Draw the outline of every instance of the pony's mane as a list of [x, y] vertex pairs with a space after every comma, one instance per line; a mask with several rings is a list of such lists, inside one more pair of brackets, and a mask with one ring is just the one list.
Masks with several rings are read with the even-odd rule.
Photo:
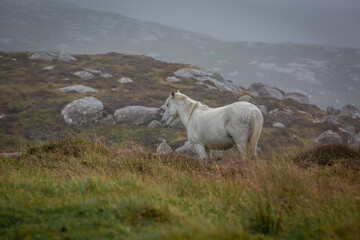
[[[175, 103], [178, 103], [183, 101], [192, 106], [196, 105], [197, 104], [198, 104], [204, 107], [208, 107], [209, 106], [205, 105], [198, 101], [196, 101], [192, 99], [181, 93], [175, 93], [174, 97]], [[172, 96], [169, 96], [169, 97], [166, 101], [165, 105], [167, 105], [172, 98]]]

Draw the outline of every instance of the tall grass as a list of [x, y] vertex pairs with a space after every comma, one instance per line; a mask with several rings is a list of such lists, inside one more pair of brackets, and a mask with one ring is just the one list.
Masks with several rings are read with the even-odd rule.
[[359, 210], [360, 202], [359, 175], [358, 171], [343, 164], [322, 165], [314, 164], [304, 167], [293, 161], [296, 157], [273, 153], [261, 159], [242, 162], [237, 161], [237, 156], [212, 162], [204, 162], [197, 159], [171, 154], [158, 156], [132, 144], [109, 148], [98, 141], [91, 141], [79, 138], [70, 138], [28, 149], [20, 159], [0, 158], [0, 235], [2, 239], [18, 239], [22, 238], [45, 239], [87, 239], [91, 238], [112, 239], [313, 239], [356, 239], [360, 234], [360, 218]]

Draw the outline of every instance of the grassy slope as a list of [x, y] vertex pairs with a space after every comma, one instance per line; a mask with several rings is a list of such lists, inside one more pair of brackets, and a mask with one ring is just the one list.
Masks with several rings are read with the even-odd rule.
[[292, 163], [287, 155], [269, 154], [261, 160], [238, 163], [232, 162], [238, 158], [210, 163], [175, 155], [157, 156], [143, 151], [134, 145], [123, 147], [108, 148], [99, 141], [94, 143], [83, 139], [72, 138], [31, 148], [19, 159], [0, 158], [0, 239], [87, 239], [91, 238], [112, 239], [243, 239], [356, 239], [360, 233], [360, 216], [359, 165], [349, 166], [338, 164], [330, 166], [312, 166], [304, 169]]
[[[61, 109], [71, 101], [87, 96], [94, 96], [103, 102], [105, 109], [112, 113], [118, 108], [131, 105], [140, 105], [158, 107], [162, 105], [172, 90], [180, 89], [183, 93], [212, 107], [216, 107], [237, 101], [238, 97], [245, 93], [238, 93], [222, 92], [194, 84], [194, 79], [185, 79], [180, 83], [169, 83], [164, 80], [175, 71], [187, 65], [160, 62], [148, 57], [113, 53], [98, 55], [74, 55], [78, 60], [70, 63], [60, 62], [44, 62], [32, 61], [27, 58], [33, 53], [23, 52], [6, 53], [2, 52], [0, 60], [0, 114], [5, 113], [6, 117], [0, 120], [0, 151], [16, 151], [35, 141], [54, 140], [63, 137], [84, 134], [88, 136], [94, 134], [103, 137], [109, 142], [117, 144], [130, 141], [140, 144], [154, 150], [160, 141], [159, 137], [167, 139], [172, 147], [179, 147], [186, 139], [186, 132], [182, 130], [177, 130], [162, 128], [150, 129], [145, 126], [139, 127], [122, 125], [68, 126], [60, 116]], [[265, 117], [265, 127], [260, 142], [260, 147], [264, 149], [282, 146], [294, 145], [300, 145], [306, 142], [310, 142], [322, 132], [331, 129], [343, 135], [337, 128], [328, 124], [314, 124], [312, 120], [297, 110], [307, 111], [319, 120], [326, 114], [314, 105], [303, 105], [290, 100], [282, 101], [266, 98], [254, 97], [257, 104], [265, 104], [269, 110], [276, 108], [293, 110], [296, 120], [287, 131], [273, 128], [272, 124], [274, 120], [270, 117]], [[74, 72], [86, 68], [94, 68], [112, 74], [114, 78], [84, 81], [73, 75]], [[58, 88], [77, 84], [81, 84], [98, 89], [97, 93], [88, 94], [59, 92]], [[360, 122], [349, 119], [342, 119], [341, 126], [353, 125], [359, 132]], [[136, 82], [132, 84], [119, 84], [116, 80], [121, 77], [130, 77]], [[56, 67], [50, 71], [41, 69], [47, 66]], [[68, 77], [68, 81], [62, 80]]]

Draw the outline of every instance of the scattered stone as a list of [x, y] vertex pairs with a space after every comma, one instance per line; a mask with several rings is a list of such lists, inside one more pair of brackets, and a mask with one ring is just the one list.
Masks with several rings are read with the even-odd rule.
[[42, 70], [50, 70], [54, 69], [54, 66], [45, 66], [47, 67], [43, 67]]
[[176, 129], [185, 129], [185, 128], [180, 119], [179, 117], [178, 119], [174, 120], [170, 125], [171, 128]]
[[215, 87], [205, 83], [201, 82], [196, 82], [196, 84], [201, 85], [213, 90], [217, 90], [218, 88]]
[[15, 58], [10, 59], [13, 61], [17, 61], [17, 59]]
[[124, 83], [122, 84], [127, 83], [133, 83], [134, 81], [130, 78], [121, 78], [117, 80], [119, 83]]
[[338, 109], [333, 108], [335, 107], [330, 106], [329, 105], [326, 109], [327, 114], [330, 115], [338, 115], [340, 112], [340, 110]]
[[32, 60], [48, 61], [52, 61], [54, 60], [67, 62], [76, 60], [76, 58], [65, 52], [60, 50], [46, 50], [44, 51], [40, 51], [33, 54], [29, 59]]
[[0, 114], [0, 119], [2, 119], [6, 117], [6, 115], [4, 114]]
[[279, 111], [275, 113], [274, 112], [273, 116], [276, 120], [276, 121], [281, 123], [286, 127], [288, 127], [293, 121], [293, 114], [287, 111]]
[[178, 78], [174, 76], [170, 76], [172, 77], [167, 77], [166, 81], [169, 82], [173, 83], [180, 82], [182, 81]]
[[283, 123], [279, 122], [275, 122], [273, 125], [273, 127], [277, 128], [286, 129], [286, 128]]
[[147, 124], [159, 116], [159, 108], [146, 107], [142, 106], [128, 106], [130, 107], [125, 107], [117, 110], [115, 111], [114, 116], [117, 122], [117, 123], [124, 124], [142, 125]]
[[300, 93], [294, 92], [290, 92], [292, 93], [286, 93], [285, 98], [286, 99], [292, 99], [300, 103], [305, 104], [309, 104], [310, 102], [309, 103], [309, 98], [305, 95]]
[[182, 78], [193, 78], [199, 81], [209, 81], [213, 83], [220, 91], [224, 91], [225, 90], [235, 92], [239, 92], [241, 91], [240, 87], [237, 86], [230, 81], [226, 81], [223, 77], [212, 69], [206, 68], [197, 69], [193, 68], [186, 68], [184, 69], [180, 69], [173, 74], [177, 77]]
[[0, 156], [3, 156], [7, 158], [12, 157], [16, 158], [21, 156], [22, 154], [22, 152], [14, 152], [10, 153], [0, 153]]
[[254, 103], [254, 102], [253, 98], [249, 95], [244, 95], [240, 97], [239, 96], [239, 101], [244, 101], [252, 103]]
[[316, 143], [324, 145], [333, 144], [341, 144], [343, 142], [341, 137], [337, 134], [333, 132], [330, 130], [323, 132], [322, 134], [315, 139], [315, 143]]
[[280, 109], [276, 108], [268, 112], [269, 115], [275, 114], [273, 113], [280, 111], [278, 110]]
[[107, 79], [105, 78], [109, 78], [114, 77], [110, 74], [106, 73], [99, 70], [93, 69], [86, 69], [84, 70], [96, 76], [97, 77], [103, 78]]
[[354, 105], [350, 104], [347, 105], [341, 108], [339, 115], [340, 116], [348, 116], [355, 119], [360, 119], [360, 112]]
[[166, 140], [162, 140], [164, 141], [157, 147], [156, 153], [159, 154], [164, 154], [171, 153], [173, 151], [171, 147], [167, 144]]
[[71, 79], [67, 78], [64, 78], [60, 80], [66, 81], [69, 81]]
[[74, 73], [74, 75], [82, 79], [83, 80], [90, 80], [95, 79], [95, 77], [92, 73], [85, 71], [78, 71]]
[[326, 122], [336, 125], [339, 123], [338, 118], [337, 116], [332, 115], [328, 115], [324, 117], [321, 121], [322, 122]]
[[98, 123], [114, 123], [114, 119], [111, 114], [107, 114], [103, 107], [103, 103], [97, 99], [93, 97], [86, 97], [74, 101], [65, 106], [65, 108], [61, 111], [61, 115], [62, 115], [66, 123], [72, 125], [78, 125]]
[[59, 89], [60, 91], [65, 92], [69, 92], [73, 91], [81, 93], [93, 93], [98, 91], [90, 87], [82, 85], [74, 85], [72, 86], [64, 87]]
[[195, 156], [197, 155], [195, 150], [192, 144], [188, 141], [186, 141], [183, 146], [182, 146], [177, 149], [176, 150], [177, 153], [182, 155]]
[[257, 96], [267, 97], [271, 97], [275, 98], [279, 100], [283, 100], [284, 98], [284, 92], [281, 90], [275, 87], [271, 87], [271, 86], [260, 83], [254, 83], [252, 84], [251, 84], [248, 90], [254, 95]]
[[268, 110], [266, 106], [264, 105], [259, 105], [258, 107], [261, 111], [263, 114], [263, 115], [267, 115], [268, 114]]
[[73, 74], [75, 75], [83, 80], [92, 80], [98, 78], [110, 78], [113, 76], [110, 74], [106, 73], [99, 70], [93, 69], [85, 69], [82, 71], [77, 71]]
[[158, 128], [162, 127], [162, 126], [161, 122], [157, 120], [154, 120], [152, 121], [148, 124], [149, 129], [150, 128]]

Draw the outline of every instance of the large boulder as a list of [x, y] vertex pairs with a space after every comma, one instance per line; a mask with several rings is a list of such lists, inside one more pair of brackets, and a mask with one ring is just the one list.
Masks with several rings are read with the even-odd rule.
[[116, 120], [116, 122], [122, 124], [143, 125], [150, 123], [154, 119], [158, 118], [160, 109], [158, 108], [139, 106], [131, 106], [127, 107], [121, 108], [115, 111], [114, 116]]
[[330, 130], [323, 132], [322, 134], [315, 139], [315, 143], [322, 144], [320, 145], [337, 144], [341, 144], [343, 141], [341, 137], [337, 134], [333, 132]]
[[284, 92], [281, 90], [275, 87], [271, 87], [271, 86], [260, 83], [254, 83], [250, 85], [248, 89], [253, 95], [258, 96], [267, 97], [271, 97], [281, 100], [285, 99], [284, 98]]
[[347, 105], [341, 108], [339, 115], [340, 116], [348, 116], [352, 118], [359, 119], [360, 119], [360, 112], [354, 105], [350, 104]]
[[171, 147], [169, 146], [165, 140], [157, 147], [156, 153], [158, 154], [162, 154], [171, 153], [173, 151]]
[[328, 106], [326, 109], [327, 114], [330, 115], [336, 115], [340, 113], [340, 110], [335, 108], [331, 106]]
[[60, 61], [68, 62], [70, 61], [74, 61], [77, 59], [65, 52], [60, 50], [46, 50], [44, 51], [40, 51], [35, 53], [31, 56], [28, 58], [31, 60], [50, 61], [55, 61], [53, 60]]
[[196, 156], [196, 152], [192, 144], [188, 141], [186, 141], [183, 146], [182, 146], [175, 150], [178, 154], [192, 156]]
[[263, 115], [267, 115], [268, 113], [268, 108], [264, 105], [259, 105], [258, 107], [261, 111]]
[[194, 69], [196, 68], [185, 68], [179, 70], [174, 73], [175, 76], [181, 78], [193, 78], [199, 81], [209, 81], [213, 83], [220, 91], [224, 91], [225, 90], [235, 92], [239, 92], [241, 91], [240, 87], [237, 86], [230, 81], [228, 80], [223, 79], [223, 77], [219, 74], [213, 70], [208, 68]]
[[339, 124], [339, 121], [337, 116], [333, 115], [328, 115], [324, 117], [321, 121], [322, 122], [327, 122], [335, 125]]
[[98, 91], [90, 87], [82, 85], [72, 85], [74, 86], [62, 87], [64, 88], [59, 88], [60, 91], [65, 92], [69, 92], [73, 91], [81, 93], [93, 93]]
[[292, 99], [300, 103], [305, 104], [309, 104], [310, 102], [309, 103], [309, 99], [306, 95], [296, 92], [292, 92], [290, 93], [286, 93], [285, 98], [286, 99]]
[[65, 106], [61, 113], [62, 116], [67, 124], [74, 125], [92, 124], [97, 123], [113, 123], [114, 121], [112, 115], [108, 114], [104, 110], [103, 103], [97, 99], [93, 97], [86, 97], [74, 101]]
[[292, 113], [288, 111], [279, 111], [277, 112], [276, 112], [272, 115], [276, 121], [281, 123], [286, 127], [287, 127], [292, 123], [294, 118]]

